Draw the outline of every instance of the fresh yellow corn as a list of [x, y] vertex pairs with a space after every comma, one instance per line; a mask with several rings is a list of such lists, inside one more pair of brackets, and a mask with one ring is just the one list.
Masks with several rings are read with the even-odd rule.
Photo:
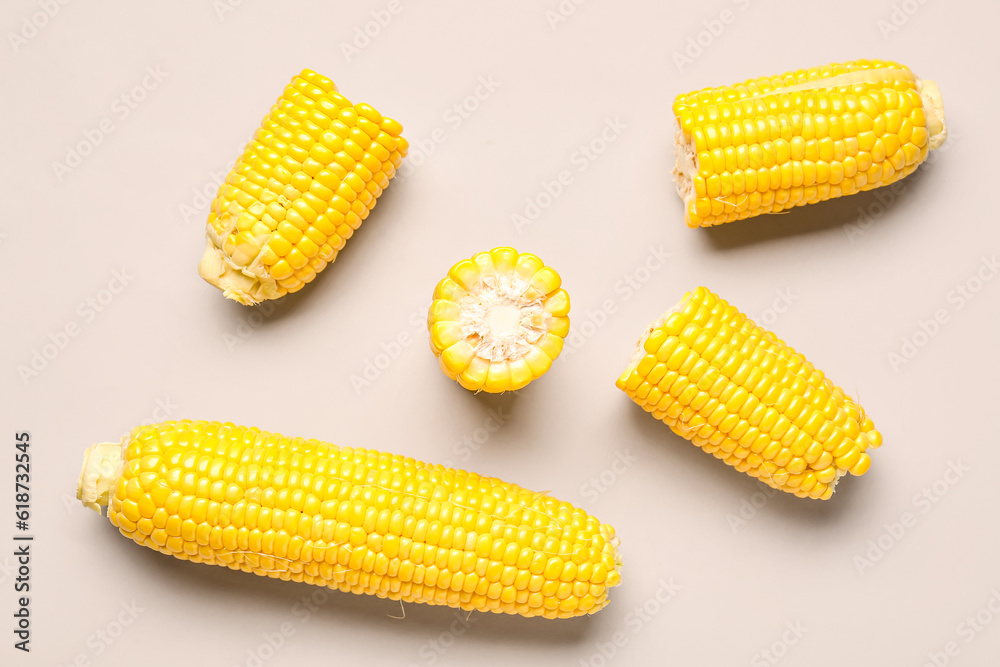
[[407, 152], [408, 143], [400, 134], [403, 126], [366, 104], [354, 104], [339, 94], [332, 80], [305, 69], [288, 85], [219, 189], [208, 218], [206, 251], [199, 265], [199, 274], [230, 298], [248, 306], [299, 290], [334, 260], [347, 241], [366, 218]]
[[499, 247], [456, 263], [436, 287], [428, 317], [431, 347], [445, 373], [467, 389], [494, 393], [519, 389], [546, 372], [560, 352], [569, 329], [569, 298], [558, 273], [532, 254], [520, 254], [510, 247]]
[[94, 510], [107, 505], [110, 522], [135, 542], [180, 559], [219, 565], [261, 575], [408, 602], [420, 602], [471, 610], [560, 618], [594, 613], [607, 604], [609, 589], [620, 583], [620, 561], [614, 529], [569, 504], [495, 479], [369, 450], [347, 448], [215, 422], [180, 421], [135, 428], [120, 444], [97, 444], [87, 450], [77, 497]]
[[633, 400], [677, 433], [723, 461], [779, 490], [801, 497], [829, 499], [839, 478], [847, 473], [863, 475], [871, 463], [867, 449], [880, 446], [883, 439], [859, 404], [772, 333], [761, 328], [705, 287], [701, 287], [683, 296], [680, 303], [650, 325], [642, 337], [629, 364], [616, 383]]
[[710, 226], [843, 196], [888, 185], [913, 172], [931, 150], [944, 143], [947, 133], [939, 88], [931, 81], [918, 79], [908, 68], [890, 61], [858, 60], [745, 81], [739, 84], [699, 90], [677, 97], [672, 107], [677, 123], [675, 180], [684, 204], [689, 227]]

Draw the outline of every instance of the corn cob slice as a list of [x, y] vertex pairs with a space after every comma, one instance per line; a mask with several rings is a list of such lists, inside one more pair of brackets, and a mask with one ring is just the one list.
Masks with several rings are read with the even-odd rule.
[[829, 499], [839, 478], [845, 474], [864, 475], [871, 463], [867, 449], [880, 446], [883, 439], [859, 404], [772, 333], [761, 328], [705, 287], [699, 287], [647, 328], [617, 386], [644, 409], [668, 425], [675, 432], [716, 457], [776, 489], [803, 497]]
[[248, 306], [298, 291], [330, 263], [373, 208], [379, 195], [388, 185], [408, 148], [401, 125], [366, 104], [355, 105], [338, 93], [333, 81], [308, 69], [292, 79], [221, 186], [211, 208], [206, 231], [207, 246], [199, 267], [200, 276], [223, 291], [225, 296]]
[[678, 192], [684, 201], [686, 220], [689, 227], [710, 226], [843, 196], [888, 185], [912, 173], [947, 136], [941, 95], [934, 82], [917, 78], [908, 68], [890, 61], [858, 60], [749, 80], [739, 84], [699, 90], [677, 97], [672, 107], [677, 123], [674, 174]]
[[499, 247], [455, 264], [436, 287], [428, 318], [431, 346], [445, 374], [469, 390], [495, 393], [519, 389], [546, 372], [560, 352], [569, 329], [569, 298], [558, 273], [532, 254], [520, 254], [510, 247]]
[[607, 604], [609, 589], [620, 583], [620, 561], [614, 529], [569, 504], [495, 479], [370, 450], [346, 448], [215, 422], [180, 421], [135, 428], [120, 444], [97, 444], [87, 450], [77, 497], [94, 510], [107, 505], [109, 521], [134, 542], [180, 559], [218, 565], [260, 575], [408, 602], [419, 602], [480, 611], [560, 618], [594, 613]]

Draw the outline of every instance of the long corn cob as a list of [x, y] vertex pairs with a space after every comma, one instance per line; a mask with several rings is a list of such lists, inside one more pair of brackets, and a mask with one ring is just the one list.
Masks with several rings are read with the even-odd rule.
[[91, 509], [108, 506], [108, 517], [121, 533], [140, 544], [184, 560], [214, 564], [266, 576], [398, 600], [493, 612], [561, 618], [593, 613], [607, 604], [609, 589], [621, 582], [615, 530], [567, 503], [494, 479], [375, 451], [339, 447], [314, 440], [295, 439], [227, 423], [180, 421], [135, 428], [120, 444], [97, 444], [87, 450], [77, 495]]
[[880, 446], [882, 438], [859, 404], [772, 333], [761, 328], [705, 287], [700, 287], [684, 296], [679, 304], [649, 326], [617, 385], [633, 400], [674, 431], [723, 461], [779, 490], [801, 497], [829, 499], [839, 478], [847, 473], [863, 475], [871, 463], [867, 449]]
[[428, 318], [431, 346], [444, 372], [467, 389], [494, 393], [519, 389], [546, 372], [560, 352], [569, 329], [569, 296], [561, 286], [560, 275], [534, 255], [517, 251], [508, 247], [499, 247], [456, 263], [436, 287]]
[[206, 251], [199, 265], [199, 274], [230, 298], [247, 306], [298, 291], [329, 264], [368, 215], [407, 152], [408, 143], [400, 134], [403, 126], [366, 104], [355, 105], [338, 93], [333, 81], [308, 69], [292, 79], [217, 193], [208, 218]]
[[890, 61], [858, 60], [749, 80], [739, 84], [699, 90], [677, 97], [672, 108], [677, 121], [675, 178], [689, 227], [710, 226], [834, 198], [890, 184], [913, 172], [931, 150], [941, 145], [947, 137], [941, 94], [934, 82], [917, 78], [908, 68]]

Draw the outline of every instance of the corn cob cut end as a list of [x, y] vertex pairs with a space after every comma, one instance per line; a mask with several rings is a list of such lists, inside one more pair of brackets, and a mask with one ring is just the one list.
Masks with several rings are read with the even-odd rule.
[[569, 328], [569, 296], [561, 286], [561, 277], [536, 256], [506, 247], [499, 247], [455, 264], [436, 288], [428, 317], [431, 347], [444, 373], [469, 390], [496, 393], [520, 389], [546, 372], [560, 353]]
[[673, 105], [675, 121], [675, 165], [672, 173], [678, 194], [684, 202], [686, 223], [690, 228], [705, 227], [793, 208], [888, 185], [911, 173], [948, 138], [941, 92], [934, 81], [918, 79], [908, 68], [890, 61], [859, 60], [750, 80], [733, 85], [705, 89], [678, 96]]
[[916, 83], [918, 92], [921, 98], [926, 120], [929, 137], [929, 150], [938, 149], [947, 139], [947, 129], [943, 101], [939, 88], [934, 81], [917, 79]]
[[[689, 210], [693, 193], [694, 178], [698, 172], [697, 158], [692, 140], [684, 135], [680, 124], [675, 124], [675, 164], [672, 174], [677, 192], [684, 203], [685, 211]], [[688, 220], [690, 226], [690, 218]]]
[[619, 389], [626, 390], [625, 385], [629, 377], [641, 361], [645, 354], [645, 345], [647, 340], [654, 331], [662, 327], [670, 316], [674, 313], [679, 312], [690, 296], [689, 291], [673, 306], [671, 307], [655, 320], [649, 324], [637, 342], [626, 368], [617, 380], [616, 385]]
[[739, 470], [776, 489], [802, 497], [829, 500], [840, 478], [849, 473], [858, 476], [866, 473], [872, 460], [866, 450], [879, 447], [883, 439], [860, 405], [771, 332], [761, 328], [704, 286], [685, 294], [680, 301], [648, 326], [615, 386], [677, 434]]
[[90, 447], [85, 451], [83, 464], [78, 481], [77, 498], [87, 507], [101, 513], [101, 508], [109, 505], [110, 496], [120, 472], [123, 462], [122, 455], [123, 443], [99, 443]]
[[268, 275], [264, 266], [257, 260], [246, 266], [240, 266], [218, 246], [211, 233], [206, 243], [206, 249], [198, 266], [199, 276], [222, 291], [225, 297], [244, 305], [255, 305], [265, 300], [276, 299], [282, 295], [275, 280]]

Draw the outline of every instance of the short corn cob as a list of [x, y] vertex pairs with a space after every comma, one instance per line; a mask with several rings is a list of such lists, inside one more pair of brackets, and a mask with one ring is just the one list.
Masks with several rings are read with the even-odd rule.
[[200, 276], [223, 291], [226, 297], [249, 305], [297, 291], [331, 263], [374, 206], [379, 195], [387, 187], [408, 148], [400, 123], [382, 116], [368, 104], [355, 105], [339, 94], [332, 80], [305, 69], [287, 86], [221, 187], [212, 205], [207, 224], [207, 248], [199, 266]]
[[560, 352], [569, 329], [569, 298], [558, 273], [532, 254], [520, 254], [510, 247], [499, 247], [455, 264], [435, 289], [428, 318], [431, 346], [444, 372], [467, 389], [494, 393], [519, 389], [546, 372]]
[[295, 439], [227, 423], [179, 421], [135, 428], [120, 444], [101, 444], [88, 448], [77, 494], [87, 507], [108, 506], [108, 517], [121, 533], [140, 544], [183, 560], [215, 564], [261, 575], [408, 602], [420, 602], [471, 610], [560, 618], [594, 613], [607, 604], [609, 589], [621, 582], [615, 530], [567, 503], [492, 478], [368, 450], [339, 447], [314, 440]]
[[870, 466], [869, 448], [879, 447], [883, 439], [859, 404], [772, 333], [761, 328], [709, 290], [699, 286], [647, 329], [617, 386], [642, 407], [677, 433], [723, 461], [779, 490], [801, 497], [829, 499], [839, 478], [847, 472], [862, 476]]
[[691, 227], [710, 226], [847, 195], [891, 184], [913, 172], [930, 151], [943, 143], [947, 135], [940, 92], [934, 82], [916, 78], [910, 70], [892, 61], [858, 60], [749, 80], [735, 85], [701, 89], [676, 98], [672, 108], [677, 121], [676, 166], [674, 173], [679, 194], [684, 200], [687, 224]]

